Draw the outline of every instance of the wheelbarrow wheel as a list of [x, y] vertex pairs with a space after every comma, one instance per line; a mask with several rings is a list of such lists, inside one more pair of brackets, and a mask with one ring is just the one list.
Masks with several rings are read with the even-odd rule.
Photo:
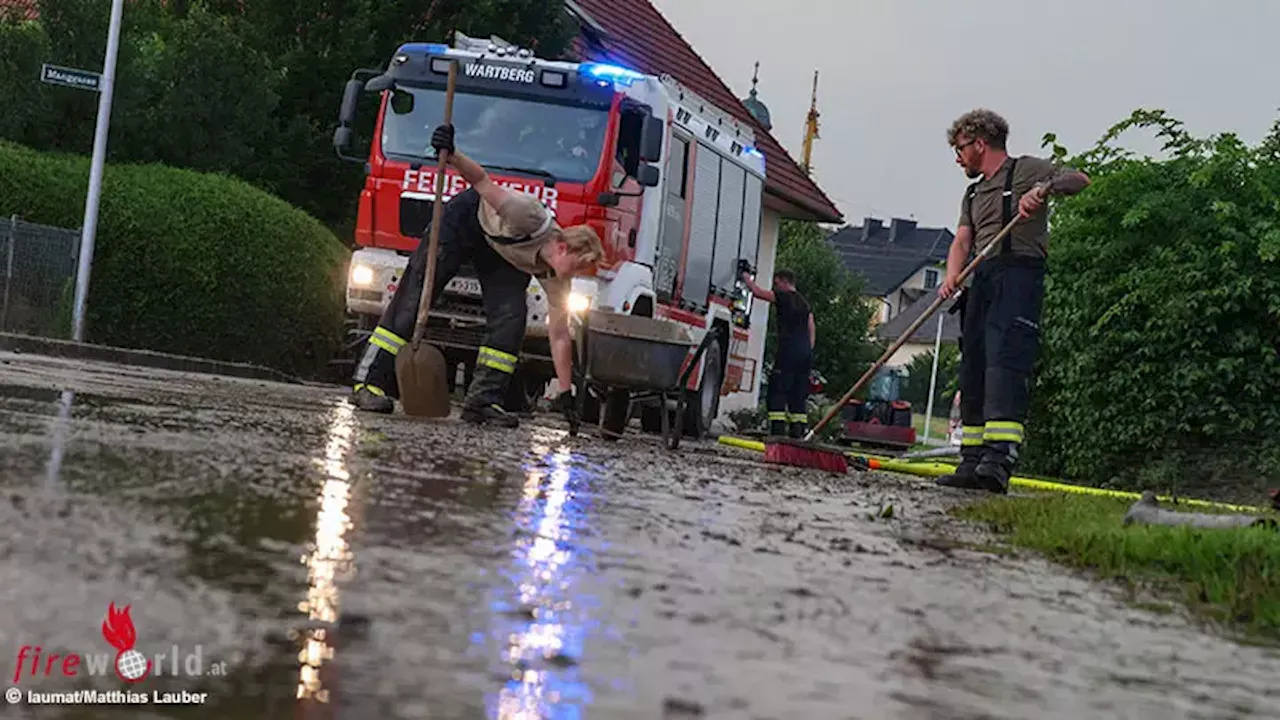
[[620, 439], [624, 433], [627, 424], [630, 418], [630, 392], [625, 389], [610, 389], [605, 394], [605, 399], [601, 412], [601, 437], [606, 440], [613, 441]]
[[588, 392], [586, 378], [579, 373], [575, 373], [574, 383], [575, 387], [574, 401], [575, 407], [575, 412], [569, 423], [569, 436], [576, 437], [579, 432], [586, 402]]
[[[678, 449], [683, 434], [684, 418], [688, 401], [688, 391], [682, 390], [677, 397], [677, 405], [674, 413], [674, 417], [669, 420], [670, 426], [666, 428], [666, 443], [669, 449], [673, 450]], [[664, 407], [664, 416], [666, 412]]]

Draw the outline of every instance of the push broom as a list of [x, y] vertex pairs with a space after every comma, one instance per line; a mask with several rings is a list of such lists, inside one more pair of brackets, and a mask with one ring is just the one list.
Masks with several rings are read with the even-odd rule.
[[[848, 460], [843, 451], [815, 446], [812, 441], [815, 437], [908, 339], [949, 300], [939, 294], [926, 310], [920, 315], [858, 380], [801, 439], [782, 439], [765, 443], [765, 462], [770, 463], [818, 469], [836, 473], [845, 473], [848, 469]], [[984, 245], [973, 259], [961, 271], [956, 282], [957, 286], [961, 285], [1022, 218], [1015, 216], [996, 236]]]

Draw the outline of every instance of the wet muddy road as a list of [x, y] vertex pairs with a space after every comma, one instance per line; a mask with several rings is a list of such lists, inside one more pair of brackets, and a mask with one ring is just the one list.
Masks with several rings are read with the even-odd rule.
[[[1202, 633], [1179, 618], [1126, 607], [1113, 592], [1031, 558], [984, 551], [986, 541], [944, 517], [952, 496], [912, 479], [852, 474], [841, 478], [756, 464], [752, 455], [701, 443], [671, 454], [635, 431], [620, 444], [567, 436], [557, 418], [543, 418], [514, 431], [469, 429], [458, 422], [357, 415], [339, 390], [0, 354], [0, 527], [5, 539], [0, 557], [0, 667], [8, 687], [43, 694], [86, 688], [129, 691], [150, 701], [129, 707], [32, 708], [25, 701], [0, 708], [5, 717], [256, 718], [1232, 718], [1280, 716], [1280, 656]], [[116, 649], [103, 637], [102, 622], [112, 602], [129, 608], [138, 650], [153, 662], [150, 676], [128, 686], [115, 676]], [[203, 706], [156, 704], [183, 692], [208, 694]]]

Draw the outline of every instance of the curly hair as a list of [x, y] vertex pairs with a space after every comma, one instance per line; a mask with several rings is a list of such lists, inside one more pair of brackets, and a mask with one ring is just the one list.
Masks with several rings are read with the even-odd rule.
[[1009, 131], [1009, 127], [1007, 121], [996, 113], [990, 110], [979, 108], [966, 113], [953, 122], [948, 131], [948, 141], [951, 146], [956, 145], [958, 136], [964, 135], [972, 139], [982, 139], [991, 147], [1001, 150], [1005, 149]]

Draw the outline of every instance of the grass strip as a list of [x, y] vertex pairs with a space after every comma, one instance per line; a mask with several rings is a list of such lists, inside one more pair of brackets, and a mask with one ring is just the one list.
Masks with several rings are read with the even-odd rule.
[[1184, 603], [1197, 617], [1242, 631], [1248, 638], [1272, 644], [1280, 643], [1280, 533], [1266, 528], [1202, 529], [1121, 524], [1130, 502], [1113, 498], [1068, 494], [1055, 494], [1026, 497], [994, 497], [954, 509], [952, 515], [981, 524], [1015, 545], [1041, 552], [1053, 561], [1096, 574], [1100, 578], [1126, 581], [1132, 596], [1141, 588]]

